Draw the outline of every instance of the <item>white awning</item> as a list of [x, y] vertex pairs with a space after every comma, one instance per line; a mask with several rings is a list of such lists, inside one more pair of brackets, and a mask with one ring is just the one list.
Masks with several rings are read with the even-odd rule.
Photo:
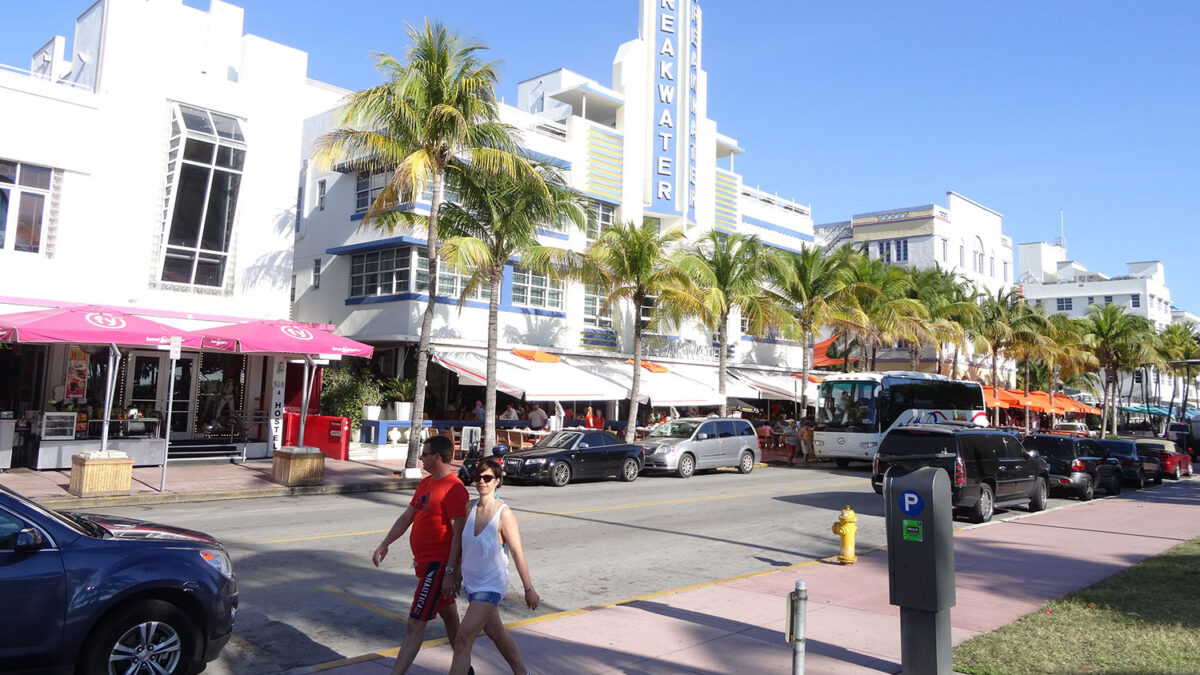
[[810, 404], [815, 405], [818, 397], [818, 385], [810, 382], [805, 385], [801, 385], [801, 378], [789, 374], [742, 368], [733, 368], [729, 370], [740, 380], [758, 392], [752, 397], [774, 400], [800, 401], [807, 385], [807, 396]]
[[[678, 364], [665, 363], [666, 372], [653, 372], [645, 368], [640, 376], [639, 401], [659, 407], [682, 406], [710, 406], [721, 405], [726, 399], [716, 388], [715, 365], [711, 383], [694, 379], [681, 371], [686, 370]], [[632, 365], [625, 359], [571, 355], [563, 358], [579, 369], [621, 384], [625, 390], [624, 398], [628, 398], [632, 385]]]
[[[589, 373], [567, 362], [565, 358], [555, 362], [530, 361], [507, 350], [500, 350], [497, 355], [497, 390], [529, 401], [620, 400], [628, 397], [628, 388], [619, 383]], [[481, 386], [486, 385], [486, 349], [469, 347], [435, 347], [433, 360], [456, 374], [462, 384]]]

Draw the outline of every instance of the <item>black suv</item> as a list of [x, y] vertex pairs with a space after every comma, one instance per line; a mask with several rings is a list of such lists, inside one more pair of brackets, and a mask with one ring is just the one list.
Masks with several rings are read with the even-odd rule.
[[874, 459], [872, 485], [877, 493], [882, 493], [884, 475], [890, 467], [911, 471], [927, 466], [937, 466], [947, 471], [952, 483], [952, 505], [957, 513], [965, 513], [973, 522], [980, 523], [990, 520], [996, 507], [1027, 503], [1030, 511], [1041, 511], [1047, 506], [1049, 467], [1036, 454], [1026, 451], [1015, 436], [1002, 430], [944, 424], [920, 424], [895, 428], [886, 434]]
[[1037, 451], [1050, 467], [1050, 484], [1052, 489], [1072, 491], [1082, 501], [1091, 500], [1097, 488], [1103, 487], [1109, 495], [1120, 493], [1121, 487], [1121, 475], [1117, 460], [1110, 459], [1105, 449], [1096, 441], [1086, 438], [1056, 434], [1034, 434], [1025, 438], [1023, 442], [1026, 449]]
[[1131, 440], [1114, 440], [1099, 440], [1100, 445], [1105, 449], [1110, 457], [1116, 459], [1120, 465], [1122, 478], [1134, 484], [1138, 488], [1144, 487], [1147, 479], [1151, 479], [1157, 484], [1161, 484], [1163, 480], [1160, 461], [1158, 457], [1144, 448], [1139, 450], [1136, 443]]

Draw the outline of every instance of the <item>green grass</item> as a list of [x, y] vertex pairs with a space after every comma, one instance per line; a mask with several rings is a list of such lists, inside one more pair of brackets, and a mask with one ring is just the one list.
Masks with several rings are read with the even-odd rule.
[[1078, 674], [1083, 673], [1118, 674], [1200, 674], [1200, 538], [1181, 544], [1159, 556], [1148, 559], [1094, 585], [1053, 602], [1007, 626], [963, 643], [954, 649], [954, 670], [971, 675], [1016, 675], [1028, 673]]

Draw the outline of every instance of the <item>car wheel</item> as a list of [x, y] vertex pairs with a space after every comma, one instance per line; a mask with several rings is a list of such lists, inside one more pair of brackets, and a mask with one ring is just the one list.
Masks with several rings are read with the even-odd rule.
[[1029, 504], [1029, 509], [1032, 513], [1044, 510], [1047, 506], [1048, 490], [1046, 479], [1040, 477], [1036, 479], [1034, 491]]
[[677, 476], [684, 479], [691, 477], [695, 472], [695, 460], [693, 456], [685, 453], [680, 457], [677, 468]]
[[849, 464], [849, 459], [845, 458], [835, 458], [835, 463], [836, 467], [840, 469], [844, 469], [848, 468]]
[[1174, 479], [1176, 480], [1180, 480], [1182, 475], [1181, 467], [1177, 464], [1175, 468], [1174, 475]]
[[87, 675], [107, 675], [111, 673], [136, 673], [147, 672], [182, 675], [190, 672], [197, 658], [198, 631], [190, 619], [175, 605], [159, 600], [145, 600], [125, 607], [99, 623], [94, 633], [89, 636], [82, 653], [81, 672]]
[[631, 458], [627, 458], [622, 465], [622, 470], [620, 475], [620, 479], [625, 482], [633, 482], [638, 476], [639, 470], [637, 460]]
[[1111, 496], [1120, 494], [1122, 487], [1122, 483], [1119, 477], [1110, 481], [1105, 488], [1107, 494]]
[[1136, 475], [1134, 482], [1135, 486], [1139, 489], [1145, 488], [1146, 483], [1145, 476], [1143, 472], [1139, 471]]
[[572, 473], [570, 465], [561, 461], [552, 466], [550, 479], [553, 486], [560, 487], [566, 486], [570, 481]]
[[1084, 478], [1084, 483], [1079, 489], [1079, 499], [1082, 501], [1088, 501], [1092, 499], [1094, 495], [1094, 484], [1092, 478], [1089, 476]]
[[972, 510], [970, 516], [971, 521], [975, 523], [983, 523], [990, 520], [994, 512], [994, 503], [993, 494], [991, 486], [985, 483], [980, 485], [980, 491], [979, 498]]
[[1186, 476], [1190, 476], [1189, 477], [1193, 475], [1193, 469], [1191, 464], [1189, 463], [1188, 467], [1186, 471]]
[[1163, 481], [1163, 472], [1160, 465], [1160, 469], [1155, 472], [1154, 483], [1156, 485], [1161, 485]]
[[743, 474], [748, 474], [753, 470], [755, 462], [752, 453], [748, 451], [744, 451], [741, 456], [738, 466], [738, 471]]

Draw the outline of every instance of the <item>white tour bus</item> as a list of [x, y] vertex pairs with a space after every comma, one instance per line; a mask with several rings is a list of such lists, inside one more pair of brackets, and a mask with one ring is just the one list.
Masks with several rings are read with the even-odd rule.
[[979, 383], [953, 380], [945, 376], [928, 373], [895, 371], [886, 372], [847, 373], [826, 376], [820, 385], [814, 437], [815, 452], [818, 458], [832, 458], [841, 469], [851, 460], [871, 461], [885, 433], [892, 428], [909, 424], [951, 421], [962, 421], [984, 426], [988, 424], [982, 388]]

